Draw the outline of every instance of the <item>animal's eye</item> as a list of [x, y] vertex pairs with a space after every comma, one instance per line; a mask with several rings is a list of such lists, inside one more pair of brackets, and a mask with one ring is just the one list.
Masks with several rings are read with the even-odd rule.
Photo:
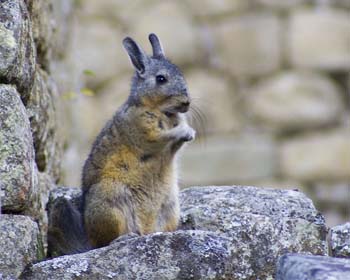
[[156, 82], [159, 84], [163, 84], [167, 82], [167, 80], [165, 76], [161, 75], [157, 75], [156, 78]]

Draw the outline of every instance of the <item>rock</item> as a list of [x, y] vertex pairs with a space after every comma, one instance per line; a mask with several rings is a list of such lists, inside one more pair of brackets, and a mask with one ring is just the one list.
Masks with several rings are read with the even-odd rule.
[[48, 75], [45, 71], [39, 69], [36, 73], [33, 87], [26, 106], [32, 130], [35, 152], [35, 158], [39, 171], [49, 173], [57, 182], [60, 177], [60, 169], [62, 149], [62, 145], [64, 140], [61, 131], [60, 114], [61, 105], [56, 86], [54, 81]]
[[188, 82], [189, 91], [193, 101], [191, 106], [197, 108], [202, 112], [203, 122], [201, 125], [201, 121], [192, 109], [191, 112], [191, 116], [198, 135], [202, 132], [201, 129], [204, 129], [208, 133], [212, 134], [219, 133], [225, 133], [239, 130], [240, 126], [239, 119], [240, 121], [237, 93], [234, 87], [224, 78], [216, 74], [201, 70], [194, 70], [185, 75]]
[[229, 239], [204, 231], [179, 231], [170, 233], [156, 233], [144, 236], [113, 242], [109, 246], [81, 254], [60, 257], [33, 265], [22, 277], [22, 279], [48, 280], [53, 279], [104, 279], [217, 279], [238, 279], [233, 277], [233, 270], [231, 249]]
[[150, 54], [151, 47], [148, 38], [148, 34], [154, 32], [160, 39], [165, 50], [165, 55], [177, 65], [188, 64], [195, 61], [200, 55], [201, 51], [199, 43], [199, 39], [195, 24], [192, 20], [186, 9], [179, 2], [169, 1], [162, 1], [155, 5], [146, 7], [135, 21], [134, 15], [133, 15], [130, 32], [131, 36]]
[[30, 14], [33, 37], [36, 46], [37, 54], [37, 61], [45, 70], [49, 70], [49, 63], [52, 58], [53, 34], [55, 26], [54, 27], [53, 12], [53, 5], [52, 0], [47, 1], [37, 0], [26, 0], [29, 13]]
[[308, 2], [304, 0], [290, 0], [286, 1], [272, 0], [255, 0], [257, 3], [258, 4], [262, 6], [263, 8], [273, 10], [287, 10], [295, 8], [300, 5], [305, 4]]
[[334, 123], [339, 120], [344, 108], [341, 93], [333, 81], [322, 75], [308, 72], [284, 72], [275, 77], [263, 82], [252, 89], [248, 103], [248, 105], [254, 117], [259, 121], [269, 127], [275, 128], [279, 131], [284, 131], [324, 126]]
[[313, 256], [297, 254], [288, 254], [281, 257], [278, 262], [277, 269], [276, 280], [296, 280], [294, 279], [303, 280], [350, 280], [350, 260], [336, 258], [332, 258], [323, 256]]
[[235, 0], [237, 1], [223, 0], [206, 0], [202, 1], [198, 0], [187, 0], [186, 3], [189, 7], [191, 11], [195, 16], [204, 17], [209, 17], [220, 16], [244, 11], [248, 9], [249, 5], [248, 1]]
[[13, 211], [17, 212], [25, 209], [32, 195], [35, 191], [37, 179], [36, 168], [34, 157], [34, 151], [29, 121], [26, 114], [26, 110], [15, 87], [4, 85], [0, 85], [0, 176], [1, 188], [4, 192], [4, 197], [2, 203], [2, 207], [4, 211]]
[[215, 137], [209, 137], [201, 142], [192, 143], [187, 147], [183, 151], [180, 155], [180, 166], [181, 182], [183, 186], [193, 185], [218, 184], [228, 184], [231, 182], [245, 183], [246, 182], [261, 180], [275, 176], [277, 160], [277, 155], [274, 142], [268, 137], [261, 135], [258, 136], [250, 134], [238, 136], [232, 135], [219, 135]]
[[42, 259], [44, 255], [39, 232], [37, 224], [29, 217], [18, 215], [6, 215], [2, 214], [0, 218], [0, 246], [1, 250], [0, 259], [0, 279], [17, 279], [26, 266], [27, 265]]
[[209, 230], [229, 237], [232, 241], [234, 274], [237, 279], [271, 279], [275, 272], [275, 264], [277, 257], [286, 252], [303, 252], [326, 255], [327, 251], [326, 237], [327, 231], [323, 218], [314, 207], [311, 200], [298, 191], [266, 189], [251, 187], [240, 187], [195, 187], [184, 190], [180, 193], [180, 202], [182, 215], [180, 229]]
[[0, 79], [9, 83], [13, 83], [17, 85], [23, 99], [27, 99], [28, 90], [31, 88], [35, 69], [35, 64], [36, 54], [33, 40], [28, 12], [26, 6], [22, 0], [4, 0], [0, 2]]
[[114, 77], [126, 69], [132, 69], [132, 65], [129, 61], [127, 54], [124, 50], [122, 44], [123, 36], [120, 31], [104, 21], [88, 19], [83, 21], [76, 31], [76, 46], [74, 47], [80, 49], [76, 54], [76, 63], [81, 74], [86, 70], [92, 71], [94, 75], [87, 75], [80, 77], [86, 82], [88, 86], [94, 88]]
[[346, 224], [336, 226], [330, 229], [330, 245], [331, 255], [335, 257], [348, 258], [350, 258], [350, 223], [344, 223]]
[[283, 175], [297, 180], [306, 181], [327, 181], [331, 180], [346, 181], [350, 178], [349, 168], [350, 164], [350, 135], [348, 130], [331, 130], [322, 132], [312, 133], [289, 140], [284, 143], [281, 148], [281, 171]]
[[350, 67], [350, 56], [348, 43], [350, 39], [350, 22], [348, 19], [348, 12], [336, 9], [326, 8], [315, 10], [303, 10], [297, 11], [292, 15], [290, 23], [289, 43], [290, 53], [290, 60], [294, 66], [298, 67], [313, 68], [331, 71], [349, 71]]
[[49, 201], [50, 190], [51, 191], [56, 187], [53, 182], [52, 178], [47, 174], [38, 172], [38, 187], [33, 195], [27, 210], [25, 210], [22, 214], [30, 216], [36, 221], [39, 227], [40, 232], [43, 245], [44, 254], [46, 255], [48, 245], [47, 243], [48, 221], [47, 205]]
[[[268, 279], [274, 275], [276, 258], [286, 252], [305, 252], [315, 254], [327, 254], [326, 238], [327, 230], [323, 218], [314, 207], [311, 200], [298, 191], [265, 189], [252, 187], [236, 187], [195, 187], [184, 190], [180, 193], [181, 219], [179, 230], [173, 233], [157, 233], [137, 238], [120, 241], [115, 241], [108, 247], [88, 252], [82, 255], [68, 256], [33, 266], [26, 279], [38, 279], [39, 275], [61, 278], [64, 272], [68, 270], [67, 279], [71, 279], [71, 274], [77, 274], [84, 279], [91, 279], [95, 277], [106, 277], [112, 273], [117, 273], [117, 279], [149, 279], [148, 271], [161, 271], [171, 279], [213, 279], [224, 279], [224, 275], [230, 279]], [[196, 256], [197, 249], [202, 251], [202, 245], [191, 246], [189, 252], [184, 252], [188, 257], [181, 255], [187, 244], [191, 244], [204, 234], [211, 236], [210, 240], [203, 241], [209, 249], [206, 254], [201, 251], [200, 258], [205, 258], [222, 238], [227, 240], [223, 250], [216, 257], [218, 264], [223, 256], [227, 260], [226, 273], [222, 272], [223, 268], [217, 269], [215, 277], [206, 270], [201, 270], [201, 275], [182, 267], [175, 270], [172, 266], [181, 260], [189, 263], [193, 267], [202, 267], [196, 264], [202, 262], [208, 267], [212, 266]], [[76, 205], [80, 203], [81, 193], [80, 189], [59, 188], [52, 192], [49, 212], [57, 199], [64, 197]], [[183, 240], [173, 248], [166, 240], [175, 238]], [[113, 256], [114, 265], [113, 271], [109, 266], [110, 255], [115, 251], [119, 256]], [[158, 240], [159, 237], [167, 250], [175, 250], [171, 252], [166, 251], [151, 240]], [[157, 257], [153, 267], [148, 265], [149, 258], [153, 256], [157, 251]], [[129, 267], [131, 266], [134, 274], [129, 274]], [[124, 265], [133, 262], [133, 266]], [[157, 250], [149, 250], [148, 246]], [[125, 270], [118, 269], [125, 266]], [[138, 257], [134, 258], [134, 252]]]
[[250, 14], [225, 20], [213, 27], [214, 42], [216, 46], [215, 54], [218, 58], [220, 66], [236, 76], [251, 76], [267, 74], [278, 69], [281, 62], [280, 30], [281, 24], [276, 16], [269, 14]]
[[[58, 60], [64, 59], [68, 56], [72, 55], [72, 41], [73, 33], [75, 36], [75, 22], [76, 18], [75, 11], [76, 13], [77, 2], [73, 0], [64, 0], [56, 1], [50, 0], [50, 5], [52, 5], [52, 10], [53, 18], [51, 19], [53, 22], [54, 28], [52, 36], [52, 55], [53, 59]], [[73, 63], [73, 59], [68, 59], [67, 63]], [[66, 73], [60, 73], [64, 75]]]

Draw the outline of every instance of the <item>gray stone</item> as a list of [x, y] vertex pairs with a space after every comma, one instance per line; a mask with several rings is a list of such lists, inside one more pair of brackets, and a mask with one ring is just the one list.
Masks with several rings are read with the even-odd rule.
[[306, 134], [286, 141], [281, 145], [281, 171], [284, 176], [298, 180], [310, 182], [318, 180], [319, 181], [330, 181], [328, 180], [346, 181], [350, 179], [350, 174], [349, 170], [350, 162], [350, 132], [346, 127], [345, 129], [331, 130]]
[[263, 82], [251, 89], [247, 106], [250, 110], [253, 116], [261, 123], [269, 127], [282, 131], [306, 129], [311, 127], [320, 127], [337, 122], [340, 118], [344, 108], [341, 93], [333, 81], [323, 75], [309, 72], [283, 72], [277, 76]]
[[334, 226], [336, 227], [331, 228], [330, 233], [330, 245], [331, 255], [335, 257], [337, 257], [350, 258], [350, 222], [342, 225]]
[[87, 85], [92, 88], [97, 87], [100, 83], [104, 83], [112, 78], [117, 74], [127, 69], [132, 69], [132, 68], [127, 55], [122, 45], [123, 36], [119, 30], [106, 22], [100, 20], [86, 19], [81, 22], [76, 31], [75, 48], [79, 50], [76, 54], [75, 60], [78, 67], [79, 72], [82, 73], [86, 70], [92, 71], [95, 75], [87, 75], [79, 77], [83, 80], [88, 83]]
[[252, 187], [194, 187], [184, 190], [180, 194], [180, 202], [182, 215], [180, 229], [209, 230], [228, 237], [232, 240], [234, 273], [237, 279], [269, 279], [275, 274], [275, 264], [277, 257], [286, 252], [304, 252], [325, 255], [327, 251], [326, 237], [327, 231], [322, 215], [316, 210], [311, 201], [303, 193], [296, 191], [267, 189]]
[[[191, 244], [193, 238], [197, 238], [210, 231], [213, 240], [205, 241], [206, 244], [215, 244], [217, 238], [227, 238], [225, 249], [217, 257], [217, 262], [221, 262], [223, 256], [228, 262], [226, 268], [226, 274], [216, 271], [217, 275], [212, 279], [222, 279], [224, 275], [230, 279], [269, 279], [274, 275], [276, 258], [286, 252], [305, 252], [315, 254], [326, 254], [327, 250], [326, 238], [327, 230], [323, 218], [314, 207], [310, 199], [300, 192], [287, 190], [279, 190], [236, 186], [238, 187], [195, 187], [184, 190], [180, 193], [181, 219], [179, 230], [174, 233], [159, 233], [130, 240], [126, 240], [125, 248], [118, 247], [118, 259], [113, 270], [109, 268], [109, 255], [98, 261], [99, 256], [110, 254], [119, 242], [115, 241], [103, 251], [95, 250], [76, 257], [66, 257], [33, 266], [32, 272], [27, 279], [34, 279], [40, 275], [60, 278], [67, 269], [73, 269], [67, 275], [67, 279], [71, 279], [73, 273], [80, 273], [81, 279], [96, 279], [93, 277], [106, 277], [109, 272], [118, 273], [119, 277], [114, 279], [162, 279], [160, 278], [148, 278], [148, 271], [161, 271], [165, 275], [169, 275], [169, 279], [191, 279], [192, 272], [180, 267], [178, 274], [172, 274], [174, 270], [171, 263], [179, 263], [184, 244]], [[148, 241], [157, 238], [164, 240], [162, 244], [167, 244], [166, 239], [179, 238], [183, 241], [177, 245], [173, 254], [152, 242], [152, 248], [157, 248], [157, 260], [151, 268], [145, 260], [153, 254], [138, 250], [137, 248], [148, 248]], [[80, 188], [58, 188], [52, 192], [49, 207], [50, 212], [54, 201], [63, 197], [79, 206], [81, 195]], [[192, 254], [185, 258], [194, 267], [203, 260]], [[203, 270], [200, 275], [192, 279], [210, 279], [211, 274]], [[126, 263], [133, 263], [133, 274], [129, 274], [129, 269], [127, 265], [124, 271], [117, 270]], [[132, 258], [136, 249], [138, 258]], [[80, 271], [78, 267], [84, 267], [86, 272]], [[104, 268], [100, 267], [103, 263], [108, 263]], [[200, 245], [193, 247], [202, 250]], [[191, 230], [186, 233], [180, 230]], [[138, 244], [135, 249], [134, 242]], [[98, 270], [100, 274], [94, 274]], [[84, 260], [83, 263], [77, 260]]]
[[289, 37], [290, 60], [292, 64], [298, 67], [313, 68], [331, 71], [348, 71], [350, 68], [350, 54], [349, 49], [350, 31], [350, 24], [348, 12], [340, 9], [324, 8], [326, 9], [308, 10], [300, 10], [295, 12], [291, 17]]
[[47, 242], [48, 220], [48, 215], [46, 207], [49, 201], [50, 190], [51, 191], [56, 187], [51, 177], [47, 174], [38, 172], [38, 187], [33, 195], [29, 205], [27, 209], [22, 213], [25, 215], [31, 216], [37, 223], [39, 227], [45, 255], [47, 251]]
[[36, 173], [36, 167], [34, 159], [34, 151], [29, 121], [26, 114], [26, 110], [22, 102], [18, 93], [14, 87], [6, 85], [0, 85], [0, 176], [1, 188], [4, 192], [4, 197], [2, 203], [3, 210], [8, 211], [20, 211], [25, 209], [32, 195], [35, 191], [37, 174]]
[[228, 19], [213, 27], [214, 42], [216, 46], [215, 54], [218, 58], [218, 63], [222, 68], [226, 69], [233, 74], [241, 77], [267, 74], [278, 69], [281, 63], [280, 28], [281, 25], [278, 18], [271, 14], [251, 14]]
[[201, 231], [179, 231], [170, 233], [156, 233], [140, 237], [132, 237], [115, 241], [109, 246], [81, 254], [64, 256], [33, 265], [22, 277], [22, 279], [48, 280], [53, 279], [104, 279], [224, 279], [239, 279], [234, 276], [233, 270], [231, 248], [229, 239], [209, 232]]
[[52, 52], [51, 54], [53, 43], [53, 35], [55, 26], [54, 25], [55, 23], [53, 19], [53, 2], [55, 1], [50, 0], [46, 1], [38, 0], [26, 0], [27, 5], [31, 20], [32, 24], [32, 28], [33, 38], [36, 46], [37, 52], [37, 61], [44, 69], [48, 69], [51, 58]]
[[0, 279], [17, 279], [17, 278], [28, 264], [35, 262], [43, 258], [43, 250], [40, 236], [37, 224], [29, 217], [17, 215], [6, 215], [2, 214], [0, 218], [0, 246], [1, 250], [0, 257]]
[[28, 11], [26, 6], [22, 0], [4, 0], [0, 2], [0, 79], [9, 83], [13, 83], [17, 85], [23, 99], [27, 99], [28, 89], [31, 89], [35, 68], [35, 62], [36, 56], [29, 17]]
[[165, 51], [166, 56], [177, 65], [188, 64], [196, 61], [196, 59], [200, 57], [201, 52], [199, 36], [196, 26], [186, 8], [187, 7], [182, 6], [180, 1], [161, 1], [156, 5], [147, 5], [144, 9], [140, 10], [136, 21], [133, 13], [130, 23], [131, 27], [130, 32], [137, 42], [149, 53], [151, 49], [148, 39], [148, 34], [153, 32], [159, 36]]
[[346, 280], [350, 280], [350, 260], [336, 258], [332, 258], [323, 256], [315, 256], [296, 254], [288, 254], [281, 257], [278, 262], [277, 269], [276, 280]]
[[263, 135], [258, 136], [251, 134], [238, 136], [234, 135], [221, 135], [206, 138], [203, 142], [199, 141], [191, 144], [184, 149], [180, 157], [181, 182], [183, 186], [196, 185], [221, 184], [228, 184], [231, 182], [243, 183], [265, 179], [276, 175], [277, 154], [274, 143], [272, 139]]
[[231, 84], [229, 80], [215, 73], [210, 72], [206, 69], [201, 70], [197, 69], [185, 74], [192, 100], [191, 108], [198, 108], [201, 112], [203, 120], [201, 124], [201, 119], [195, 119], [200, 116], [195, 114], [195, 109], [190, 110], [190, 120], [193, 120], [193, 125], [196, 130], [197, 134], [201, 134], [203, 128], [207, 134], [227, 133], [234, 131], [239, 131], [241, 124], [241, 117], [238, 102], [238, 94], [236, 89], [233, 84]]
[[47, 173], [53, 177], [55, 181], [58, 181], [60, 174], [60, 169], [62, 149], [63, 137], [61, 131], [60, 115], [61, 103], [61, 99], [59, 98], [56, 86], [52, 78], [44, 71], [39, 68], [36, 73], [33, 87], [26, 106], [31, 126], [33, 137], [35, 152], [35, 159], [39, 171]]

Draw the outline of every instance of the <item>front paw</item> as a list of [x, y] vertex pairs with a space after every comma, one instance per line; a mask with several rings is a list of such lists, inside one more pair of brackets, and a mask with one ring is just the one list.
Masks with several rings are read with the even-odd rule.
[[196, 133], [194, 129], [192, 127], [188, 126], [187, 126], [185, 131], [184, 131], [185, 133], [180, 138], [181, 141], [185, 142], [189, 142], [194, 140], [195, 139], [195, 135]]

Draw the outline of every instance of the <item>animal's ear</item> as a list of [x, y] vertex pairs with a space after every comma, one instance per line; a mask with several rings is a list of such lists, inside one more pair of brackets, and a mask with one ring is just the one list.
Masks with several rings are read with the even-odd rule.
[[131, 61], [136, 70], [140, 75], [144, 74], [146, 68], [147, 56], [144, 52], [139, 46], [132, 38], [128, 37], [126, 37], [123, 41], [123, 45], [128, 54]]
[[149, 40], [152, 46], [153, 52], [153, 56], [156, 57], [165, 57], [165, 55], [162, 46], [158, 37], [153, 33], [152, 32], [149, 36]]

